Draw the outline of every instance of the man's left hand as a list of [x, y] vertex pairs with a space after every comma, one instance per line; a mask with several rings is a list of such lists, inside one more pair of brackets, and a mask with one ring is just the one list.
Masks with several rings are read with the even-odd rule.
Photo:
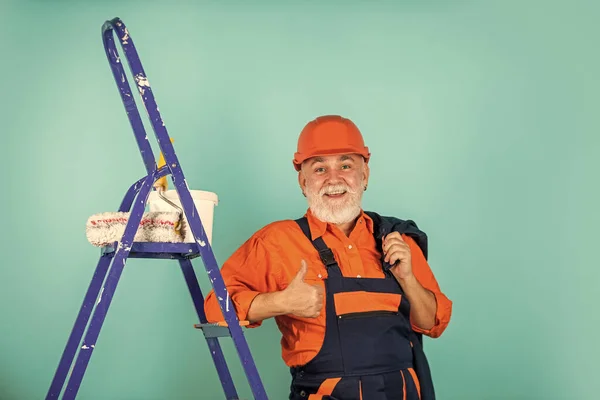
[[393, 266], [390, 270], [397, 279], [403, 280], [411, 277], [413, 273], [412, 270], [411, 251], [409, 246], [398, 232], [392, 232], [383, 239], [382, 248], [385, 256], [384, 260]]

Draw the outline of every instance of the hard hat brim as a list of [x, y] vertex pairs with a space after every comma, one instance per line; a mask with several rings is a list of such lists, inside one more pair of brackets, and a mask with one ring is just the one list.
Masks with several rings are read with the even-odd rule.
[[328, 156], [346, 154], [356, 154], [362, 156], [367, 164], [371, 155], [367, 146], [361, 151], [359, 151], [355, 148], [349, 148], [331, 149], [320, 151], [316, 151], [304, 154], [296, 152], [294, 155], [293, 164], [296, 171], [300, 171], [302, 163], [307, 160], [314, 157], [321, 156]]

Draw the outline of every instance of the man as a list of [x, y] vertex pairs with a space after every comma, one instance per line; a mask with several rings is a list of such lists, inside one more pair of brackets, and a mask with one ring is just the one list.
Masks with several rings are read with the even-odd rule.
[[[434, 399], [434, 391], [426, 359], [421, 348], [421, 335], [439, 337], [448, 325], [453, 304], [441, 291], [427, 261], [426, 236], [414, 223], [363, 211], [361, 205], [362, 196], [368, 185], [370, 152], [354, 122], [339, 116], [322, 116], [308, 123], [301, 132], [293, 162], [298, 174], [298, 181], [309, 207], [303, 219], [272, 222], [259, 230], [224, 263], [221, 271], [239, 319], [251, 322], [249, 327], [258, 327], [265, 319], [274, 317], [281, 333], [282, 357], [291, 370], [292, 376], [290, 399], [376, 400], [381, 399]], [[205, 308], [209, 322], [224, 321], [217, 301], [212, 290], [206, 298]]]

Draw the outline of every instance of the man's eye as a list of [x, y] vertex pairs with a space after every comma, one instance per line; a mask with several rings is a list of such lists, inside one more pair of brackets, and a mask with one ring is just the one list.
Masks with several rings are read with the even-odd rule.
[[318, 167], [320, 168], [316, 168], [315, 171], [316, 172], [323, 172], [326, 170], [322, 167]]
[[343, 164], [342, 169], [348, 169], [352, 167], [349, 165], [344, 165]]

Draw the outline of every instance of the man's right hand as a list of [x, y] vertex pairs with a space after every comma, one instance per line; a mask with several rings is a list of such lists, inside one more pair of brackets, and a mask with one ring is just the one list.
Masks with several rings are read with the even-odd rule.
[[302, 260], [300, 270], [290, 283], [288, 287], [281, 292], [284, 304], [289, 313], [300, 317], [311, 318], [315, 318], [319, 316], [323, 307], [324, 291], [323, 287], [319, 285], [312, 285], [303, 281], [308, 269], [306, 262]]
[[252, 302], [247, 313], [247, 319], [252, 322], [261, 321], [265, 319], [282, 315], [294, 315], [306, 318], [315, 318], [320, 315], [324, 301], [324, 288], [319, 285], [313, 285], [303, 282], [308, 269], [306, 262], [302, 260], [301, 267], [299, 271], [286, 288], [280, 291], [258, 294]]

